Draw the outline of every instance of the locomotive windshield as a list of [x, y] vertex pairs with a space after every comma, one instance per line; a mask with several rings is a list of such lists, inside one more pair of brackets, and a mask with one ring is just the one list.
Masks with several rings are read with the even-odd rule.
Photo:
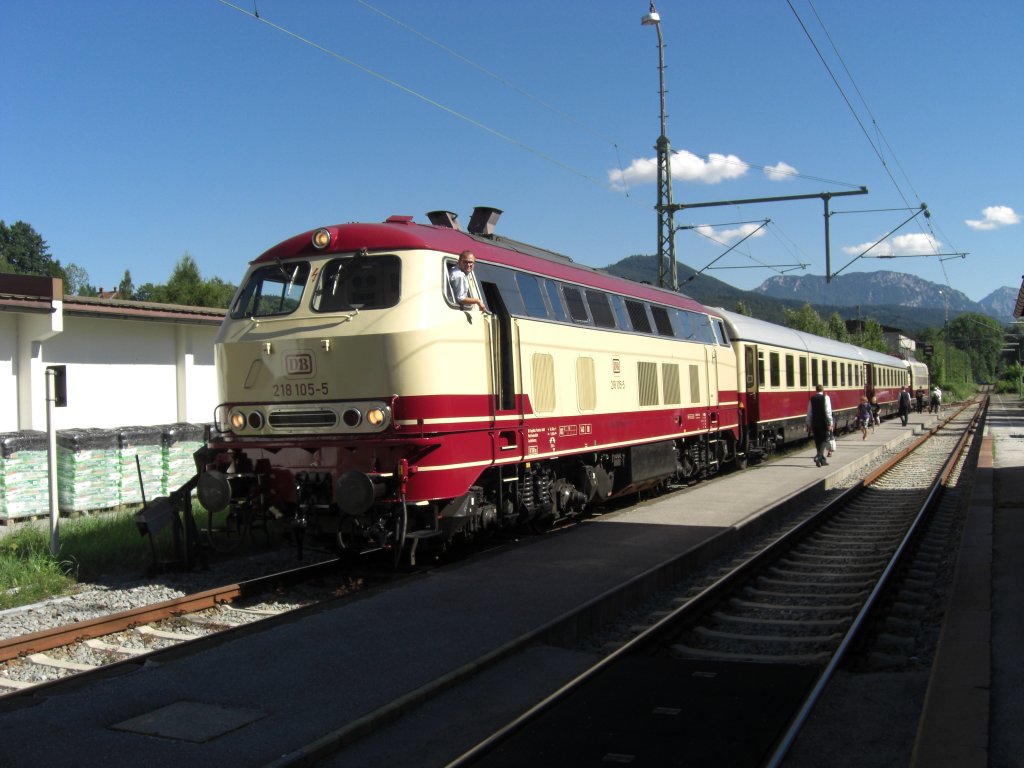
[[254, 271], [240, 293], [230, 312], [232, 318], [261, 317], [290, 314], [298, 307], [309, 273], [309, 266], [307, 262], [286, 264], [279, 262], [263, 266]]
[[311, 309], [316, 312], [331, 312], [388, 308], [397, 305], [400, 295], [401, 260], [395, 255], [377, 256], [355, 256], [332, 260], [322, 270], [311, 300]]

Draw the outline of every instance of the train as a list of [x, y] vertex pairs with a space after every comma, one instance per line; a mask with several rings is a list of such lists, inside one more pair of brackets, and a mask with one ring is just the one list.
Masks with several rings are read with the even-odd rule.
[[[894, 409], [899, 387], [910, 384], [913, 371], [906, 361], [703, 305], [680, 293], [617, 277], [557, 253], [496, 234], [499, 209], [475, 208], [465, 231], [452, 211], [432, 211], [425, 223], [394, 215], [379, 223], [348, 223], [317, 228], [282, 241], [251, 262], [215, 339], [218, 403], [212, 432], [198, 461], [197, 497], [207, 511], [287, 518], [302, 535], [309, 531], [328, 536], [346, 554], [385, 550], [414, 563], [418, 549], [437, 551], [490, 530], [524, 526], [541, 528], [588, 513], [611, 499], [676, 483], [693, 482], [763, 457], [788, 442], [803, 438], [808, 396], [819, 382], [830, 392], [839, 428], [849, 426], [860, 394], [876, 397], [883, 410]], [[450, 278], [467, 250], [477, 259], [467, 287], [486, 311], [458, 303]]]

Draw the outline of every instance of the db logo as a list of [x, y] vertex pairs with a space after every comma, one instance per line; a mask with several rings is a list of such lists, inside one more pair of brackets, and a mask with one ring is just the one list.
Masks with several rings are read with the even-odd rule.
[[295, 353], [284, 356], [285, 372], [286, 376], [307, 377], [314, 375], [314, 359], [311, 353]]

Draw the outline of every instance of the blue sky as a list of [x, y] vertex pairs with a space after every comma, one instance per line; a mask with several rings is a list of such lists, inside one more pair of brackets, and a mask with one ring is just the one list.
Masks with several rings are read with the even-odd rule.
[[[114, 287], [128, 268], [136, 284], [165, 281], [185, 251], [195, 257], [203, 275], [238, 283], [250, 259], [293, 234], [327, 224], [382, 220], [390, 215], [452, 209], [465, 225], [474, 205], [500, 207], [499, 233], [561, 252], [594, 267], [657, 251], [654, 145], [660, 131], [657, 30], [641, 24], [648, 0], [372, 0], [199, 0], [152, 2], [137, 0], [0, 0], [0, 220], [29, 222], [47, 240], [54, 258], [84, 266], [94, 286]], [[673, 151], [673, 202], [686, 203], [869, 189], [869, 194], [831, 200], [832, 271], [897, 270], [949, 285], [977, 301], [1001, 286], [1020, 287], [1023, 266], [1024, 4], [1007, 0], [858, 0], [661, 0], [657, 5], [665, 42], [667, 132]], [[775, 274], [821, 274], [825, 271], [822, 202], [808, 201], [692, 209], [676, 214], [677, 233], [677, 259], [711, 275], [746, 290]], [[875, 253], [915, 255], [891, 259], [855, 257], [894, 229]], [[767, 217], [772, 222], [723, 257], [722, 252]], [[904, 223], [925, 202], [932, 215]]]

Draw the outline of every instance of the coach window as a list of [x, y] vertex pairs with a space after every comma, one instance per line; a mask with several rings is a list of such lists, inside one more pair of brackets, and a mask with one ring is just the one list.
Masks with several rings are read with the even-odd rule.
[[828, 361], [823, 359], [821, 371], [822, 375], [822, 385], [826, 387], [829, 386], [829, 368]]
[[528, 316], [536, 318], [548, 318], [548, 310], [537, 278], [533, 275], [518, 272], [516, 279], [525, 307]]
[[780, 387], [780, 356], [778, 352], [770, 352], [769, 361], [770, 387], [775, 388]]
[[579, 323], [590, 324], [590, 319], [582, 295], [579, 289], [571, 286], [563, 285], [562, 290], [571, 319], [575, 322]]
[[812, 358], [811, 363], [811, 386], [816, 387], [819, 383], [819, 360], [816, 358]]
[[803, 357], [799, 357], [799, 385], [802, 389], [807, 387], [807, 358]]
[[647, 314], [645, 305], [640, 302], [627, 299], [625, 301], [633, 330], [643, 333], [651, 333], [651, 325]]
[[401, 270], [401, 260], [393, 254], [369, 257], [349, 257], [333, 260], [323, 267], [311, 301], [311, 309], [316, 312], [337, 312], [341, 311], [383, 309], [397, 305], [400, 295], [399, 291]]
[[837, 362], [833, 360], [831, 363], [831, 376], [832, 386], [834, 387], [838, 385], [837, 368]]
[[786, 386], [790, 388], [795, 387], [795, 363], [794, 356], [787, 354], [785, 358], [785, 364]]
[[610, 306], [607, 294], [593, 289], [586, 289], [585, 293], [588, 306], [595, 325], [602, 328], [615, 328], [615, 319]]
[[841, 363], [839, 365], [839, 369], [841, 386], [846, 386], [846, 368], [845, 364]]
[[766, 385], [764, 352], [760, 351], [758, 353], [758, 386], [763, 388]]

